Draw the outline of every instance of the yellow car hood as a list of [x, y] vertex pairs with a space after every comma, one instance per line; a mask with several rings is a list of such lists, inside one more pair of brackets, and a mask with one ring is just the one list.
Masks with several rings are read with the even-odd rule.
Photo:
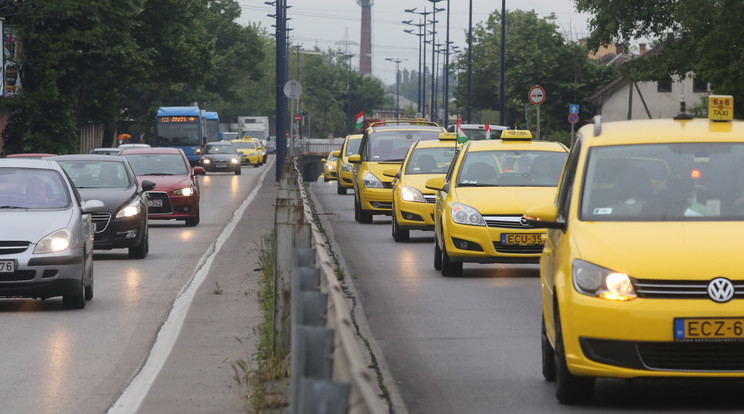
[[391, 183], [393, 179], [392, 177], [388, 177], [383, 175], [383, 171], [387, 169], [400, 169], [402, 162], [382, 162], [384, 163], [376, 162], [366, 162], [367, 171], [373, 174], [381, 181], [385, 183]]
[[428, 179], [436, 177], [443, 177], [444, 174], [437, 173], [439, 174], [411, 174], [403, 176], [400, 184], [405, 185], [416, 188], [423, 194], [437, 194], [434, 190], [429, 189], [425, 187], [425, 184]]
[[573, 220], [569, 225], [568, 231], [572, 236], [572, 242], [578, 253], [576, 257], [606, 268], [638, 278], [647, 279], [711, 279], [717, 275], [741, 280], [741, 261], [737, 259], [741, 253], [741, 246], [733, 236], [742, 233], [744, 226], [741, 222], [582, 222]]
[[557, 189], [557, 187], [458, 187], [456, 190], [456, 197], [452, 200], [474, 207], [483, 215], [522, 215], [527, 208], [537, 205], [550, 203], [554, 201]]

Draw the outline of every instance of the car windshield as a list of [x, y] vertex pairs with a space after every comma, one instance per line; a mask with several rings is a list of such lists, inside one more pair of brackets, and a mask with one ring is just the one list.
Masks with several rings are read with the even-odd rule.
[[127, 188], [132, 185], [127, 174], [125, 166], [122, 162], [114, 161], [85, 161], [63, 160], [57, 160], [58, 162], [69, 176], [77, 188]]
[[57, 171], [40, 169], [2, 167], [0, 171], [0, 210], [11, 209], [54, 209], [69, 208], [71, 199], [63, 178]]
[[534, 187], [557, 187], [567, 155], [565, 152], [540, 151], [530, 150], [521, 151], [517, 150], [507, 151], [472, 151], [466, 154], [459, 169], [457, 186], [511, 186]]
[[593, 221], [679, 221], [744, 220], [744, 143], [675, 143], [671, 144], [653, 144], [594, 147], [589, 151], [582, 189], [580, 219]]
[[337, 161], [338, 158], [335, 156], [331, 154], [329, 154], [327, 158], [327, 162]]
[[374, 132], [368, 136], [366, 160], [377, 162], [382, 161], [402, 161], [413, 143], [419, 140], [438, 140], [441, 130], [412, 129], [410, 130], [384, 131]]
[[207, 145], [204, 150], [204, 154], [236, 154], [237, 152], [235, 147], [231, 144], [227, 145]]
[[405, 173], [408, 174], [442, 174], [446, 173], [456, 153], [456, 149], [453, 143], [452, 147], [440, 148], [414, 148], [407, 163]]
[[146, 153], [138, 154], [125, 154], [123, 155], [129, 162], [136, 175], [187, 175], [189, 172], [189, 166], [180, 154]]
[[350, 140], [347, 142], [346, 149], [346, 156], [352, 155], [358, 153], [360, 144], [361, 142], [361, 138], [359, 139]]
[[245, 141], [234, 141], [233, 143], [234, 147], [238, 148], [239, 149], [255, 149], [255, 145], [253, 142]]

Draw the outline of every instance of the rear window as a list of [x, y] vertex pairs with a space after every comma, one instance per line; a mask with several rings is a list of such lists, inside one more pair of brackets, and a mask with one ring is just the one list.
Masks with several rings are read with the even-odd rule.
[[136, 175], [185, 175], [189, 174], [189, 166], [180, 154], [171, 154], [148, 153], [144, 154], [125, 154], [124, 156], [130, 164]]

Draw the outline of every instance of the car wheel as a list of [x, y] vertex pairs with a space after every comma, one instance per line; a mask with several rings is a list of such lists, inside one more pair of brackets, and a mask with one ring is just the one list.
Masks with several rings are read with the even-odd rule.
[[75, 293], [67, 295], [63, 295], [63, 304], [64, 308], [69, 309], [82, 309], [86, 306], [85, 295], [85, 285], [83, 280], [81, 280], [79, 287]]
[[408, 229], [401, 229], [397, 221], [395, 210], [393, 207], [392, 220], [392, 235], [393, 239], [397, 242], [405, 242], [409, 240], [410, 234]]
[[337, 181], [337, 194], [342, 195], [348, 194], [347, 193], [347, 189], [341, 186], [339, 181], [338, 183]]
[[92, 299], [94, 295], [94, 274], [93, 265], [91, 262], [91, 266], [90, 268], [88, 277], [89, 283], [85, 285], [85, 289], [84, 296], [85, 300], [88, 301], [92, 300]]
[[253, 165], [255, 169], [256, 168], [257, 168], [261, 165], [257, 163]]
[[242, 171], [240, 167], [238, 167], [234, 172], [235, 175], [241, 175], [242, 173]]
[[359, 222], [363, 224], [369, 224], [373, 222], [373, 215], [372, 213], [361, 208], [361, 206], [360, 205], [359, 212]]
[[329, 182], [330, 180], [326, 177], [324, 175], [323, 180], [325, 182]]
[[357, 201], [356, 197], [354, 197], [354, 209], [355, 221], [359, 222], [359, 205]]
[[434, 266], [435, 270], [441, 270], [442, 268], [442, 251], [439, 246], [436, 236], [435, 235], [434, 246]]
[[149, 231], [146, 230], [142, 239], [138, 245], [133, 247], [129, 247], [129, 258], [136, 259], [144, 259], [149, 251]]
[[594, 390], [594, 383], [595, 379], [591, 377], [583, 377], [575, 376], [568, 371], [565, 355], [562, 333], [561, 323], [558, 308], [555, 309], [556, 341], [554, 356], [556, 391], [556, 397], [562, 404], [574, 404], [585, 403], [589, 401], [593, 398]]
[[200, 213], [198, 209], [195, 217], [191, 218], [187, 218], [185, 221], [185, 225], [188, 227], [193, 227], [197, 225], [200, 221]]
[[441, 274], [446, 277], [458, 277], [462, 275], [463, 267], [463, 262], [452, 262], [446, 250], [446, 245], [443, 240], [442, 247], [442, 253]]
[[542, 363], [542, 373], [546, 381], [555, 381], [555, 352], [547, 337], [545, 322], [545, 317], [544, 314], [542, 318], [541, 337]]

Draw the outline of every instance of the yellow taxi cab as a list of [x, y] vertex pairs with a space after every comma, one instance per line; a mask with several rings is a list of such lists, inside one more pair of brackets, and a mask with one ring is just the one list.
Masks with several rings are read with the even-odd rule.
[[392, 207], [392, 237], [397, 242], [409, 241], [410, 230], [434, 230], [434, 221], [433, 217], [436, 195], [434, 191], [425, 188], [426, 181], [431, 178], [445, 175], [456, 153], [458, 146], [456, 133], [441, 133], [438, 141], [419, 141], [413, 144], [406, 156], [400, 168], [389, 169], [383, 170], [383, 175], [393, 178], [392, 187], [393, 202]]
[[258, 155], [259, 161], [259, 165], [263, 165], [266, 161], [266, 148], [263, 142], [260, 140], [256, 138], [252, 138], [250, 139], [254, 142]]
[[363, 134], [351, 134], [346, 137], [342, 146], [338, 153], [334, 150], [333, 154], [337, 157], [337, 165], [336, 170], [338, 179], [337, 182], [337, 194], [346, 194], [347, 189], [353, 188], [353, 174], [354, 170], [353, 166], [348, 160], [349, 156], [358, 153], [359, 147]]
[[241, 139], [235, 139], [231, 140], [231, 141], [240, 154], [241, 160], [241, 164], [253, 165], [255, 169], [261, 165], [261, 157], [258, 149], [254, 141], [250, 138], [245, 138]]
[[446, 175], [429, 179], [424, 186], [437, 192], [434, 216], [435, 228], [434, 267], [442, 272], [442, 276], [462, 276], [464, 262], [483, 263], [538, 263], [543, 246], [542, 236], [547, 231], [533, 227], [521, 220], [525, 209], [536, 204], [547, 203], [554, 199], [561, 172], [568, 153], [567, 148], [562, 143], [532, 140], [531, 131], [521, 130], [503, 131], [499, 140], [466, 141], [461, 147]]
[[548, 229], [540, 264], [543, 309], [542, 348], [542, 370], [546, 379], [556, 381], [556, 397], [563, 403], [580, 403], [592, 400], [595, 378], [709, 377], [744, 378], [744, 279], [737, 236], [744, 228], [744, 121], [732, 121], [733, 97], [709, 96], [709, 119], [694, 119], [683, 112], [675, 118], [602, 123], [598, 116], [593, 125], [582, 126], [572, 147], [554, 203], [533, 206], [525, 211], [526, 222]]
[[355, 166], [353, 175], [355, 219], [360, 223], [372, 223], [374, 215], [391, 215], [392, 203], [392, 178], [383, 175], [384, 169], [399, 168], [407, 152], [416, 141], [437, 140], [442, 132], [447, 132], [436, 123], [424, 121], [410, 121], [401, 120], [372, 123], [364, 132], [360, 144], [359, 153], [348, 156], [349, 162]]
[[323, 164], [323, 176], [324, 182], [328, 182], [337, 179], [336, 167], [337, 161], [337, 157], [338, 151], [332, 151], [327, 158], [320, 159]]

